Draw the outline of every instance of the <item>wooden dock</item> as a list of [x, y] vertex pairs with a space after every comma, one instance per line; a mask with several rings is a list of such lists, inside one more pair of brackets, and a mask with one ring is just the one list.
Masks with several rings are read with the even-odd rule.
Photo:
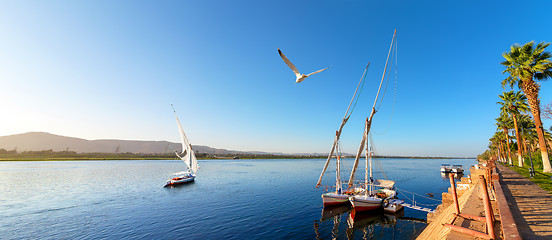
[[516, 172], [502, 165], [498, 165], [502, 189], [516, 226], [522, 239], [552, 239], [552, 195]]
[[[494, 187], [500, 187], [499, 176], [496, 172], [496, 168], [491, 163], [492, 167], [475, 168], [471, 168], [469, 176], [456, 183], [452, 184], [448, 192], [442, 194], [443, 203], [437, 207], [435, 213], [428, 213], [428, 226], [416, 239], [499, 239], [514, 240], [521, 239], [517, 231], [517, 227], [511, 218], [504, 218], [510, 211], [507, 205], [498, 203], [505, 202], [504, 194], [495, 194]], [[503, 224], [507, 224], [506, 231], [507, 234], [503, 234]], [[494, 186], [492, 180], [497, 180]], [[455, 195], [457, 200], [455, 205]]]

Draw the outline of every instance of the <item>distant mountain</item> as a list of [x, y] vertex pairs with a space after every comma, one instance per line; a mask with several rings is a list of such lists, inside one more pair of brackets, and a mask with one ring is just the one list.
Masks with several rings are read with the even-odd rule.
[[[62, 136], [43, 132], [30, 132], [26, 133], [6, 136], [0, 136], [0, 149], [12, 150], [16, 148], [18, 152], [29, 151], [39, 151], [44, 150], [63, 151], [67, 150], [79, 153], [91, 153], [95, 152], [108, 153], [123, 153], [127, 152], [136, 153], [171, 153], [176, 150], [181, 151], [181, 143], [174, 143], [166, 141], [146, 141], [124, 140], [89, 140], [78, 138]], [[198, 153], [219, 154], [269, 154], [265, 152], [245, 152], [212, 148], [207, 146], [193, 145], [193, 149]]]

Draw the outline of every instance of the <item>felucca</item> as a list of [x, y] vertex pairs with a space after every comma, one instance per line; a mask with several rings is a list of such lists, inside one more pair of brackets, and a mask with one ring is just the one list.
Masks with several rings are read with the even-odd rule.
[[[350, 196], [349, 200], [355, 211], [363, 211], [381, 209], [386, 205], [389, 205], [389, 200], [395, 197], [396, 193], [393, 189], [395, 181], [385, 180], [379, 180], [374, 181], [372, 170], [372, 152], [369, 144], [368, 139], [373, 117], [376, 112], [376, 107], [383, 81], [384, 81], [390, 54], [391, 54], [395, 40], [396, 33], [396, 29], [395, 29], [386, 62], [383, 74], [370, 115], [366, 120], [363, 136], [358, 150], [348, 183], [349, 188], [353, 187], [354, 176], [359, 163], [359, 159], [364, 149], [365, 151], [365, 172], [364, 191], [363, 193]], [[381, 187], [376, 195], [374, 187]]]
[[173, 173], [174, 177], [167, 180], [167, 182], [164, 187], [177, 185], [191, 182], [195, 180], [196, 174], [199, 168], [199, 165], [191, 144], [188, 139], [180, 123], [173, 106], [171, 104], [177, 123], [180, 133], [182, 146], [182, 150], [180, 154], [175, 150], [175, 154], [187, 165], [187, 170], [181, 172]]
[[349, 197], [353, 194], [357, 194], [364, 189], [359, 188], [359, 189], [350, 188], [346, 191], [343, 191], [342, 185], [341, 174], [341, 153], [339, 150], [339, 145], [341, 133], [343, 128], [347, 122], [353, 111], [354, 107], [353, 103], [355, 99], [358, 101], [357, 93], [361, 84], [364, 80], [369, 64], [365, 68], [363, 75], [360, 80], [353, 96], [345, 114], [342, 120], [341, 124], [336, 133], [333, 144], [331, 150], [318, 181], [316, 187], [317, 188], [321, 186], [321, 182], [324, 175], [331, 160], [335, 152], [336, 164], [336, 170], [335, 191], [327, 192], [322, 195], [323, 205], [328, 206], [342, 204], [349, 204]]

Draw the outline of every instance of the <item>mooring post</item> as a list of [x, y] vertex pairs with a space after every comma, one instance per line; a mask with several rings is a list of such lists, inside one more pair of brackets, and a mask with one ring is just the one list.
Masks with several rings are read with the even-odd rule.
[[483, 193], [483, 200], [485, 211], [485, 215], [488, 234], [491, 239], [495, 239], [496, 238], [494, 230], [494, 216], [491, 205], [487, 187], [486, 181], [484, 177], [480, 175], [480, 182]]
[[455, 206], [455, 212], [458, 216], [459, 213], [460, 215], [459, 206], [457, 195], [455, 184], [454, 178], [453, 174], [449, 174], [450, 181], [452, 190], [453, 199]]

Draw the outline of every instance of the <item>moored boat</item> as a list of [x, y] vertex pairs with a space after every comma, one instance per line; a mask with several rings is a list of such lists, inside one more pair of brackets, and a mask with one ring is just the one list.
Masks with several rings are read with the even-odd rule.
[[[384, 200], [389, 204], [389, 200], [394, 199], [397, 194], [393, 188], [395, 181], [377, 179], [374, 181], [372, 168], [373, 140], [368, 141], [373, 117], [376, 112], [376, 107], [381, 89], [385, 76], [388, 61], [395, 42], [396, 30], [395, 30], [383, 74], [374, 102], [370, 115], [366, 118], [363, 136], [358, 150], [348, 183], [350, 188], [353, 186], [355, 173], [362, 153], [365, 149], [365, 163], [364, 194], [355, 195], [350, 197], [349, 200], [355, 211], [366, 211], [382, 209]], [[375, 188], [379, 186], [379, 190]], [[395, 208], [399, 208], [399, 206], [395, 206]], [[389, 208], [389, 210], [393, 210], [393, 208]]]
[[383, 200], [383, 207], [385, 212], [395, 213], [400, 211], [405, 207], [403, 206], [404, 200], [399, 199], [395, 199], [391, 198], [392, 199], [387, 199]]
[[449, 164], [441, 164], [441, 166], [440, 171], [446, 173], [451, 172], [452, 170], [451, 165]]
[[335, 192], [327, 192], [329, 193], [325, 193], [321, 196], [323, 200], [323, 206], [328, 206], [337, 205], [341, 204], [348, 203], [349, 199], [349, 195], [337, 193]]
[[332, 206], [342, 204], [349, 204], [349, 198], [351, 195], [360, 193], [362, 189], [349, 188], [345, 191], [342, 186], [341, 173], [341, 163], [340, 140], [341, 133], [344, 127], [352, 113], [354, 106], [351, 108], [352, 104], [359, 89], [359, 87], [363, 81], [369, 64], [368, 64], [364, 72], [363, 76], [360, 80], [358, 84], [354, 94], [343, 118], [340, 126], [336, 132], [334, 140], [332, 147], [317, 183], [316, 188], [321, 186], [322, 179], [325, 173], [332, 158], [335, 156], [336, 162], [336, 168], [335, 191], [323, 193], [321, 196], [323, 202], [323, 206]]
[[357, 211], [365, 211], [381, 209], [383, 206], [383, 199], [377, 197], [365, 195], [357, 195], [349, 197], [349, 200], [353, 208]]
[[463, 173], [464, 170], [463, 169], [462, 165], [452, 165], [451, 172], [456, 173]]

